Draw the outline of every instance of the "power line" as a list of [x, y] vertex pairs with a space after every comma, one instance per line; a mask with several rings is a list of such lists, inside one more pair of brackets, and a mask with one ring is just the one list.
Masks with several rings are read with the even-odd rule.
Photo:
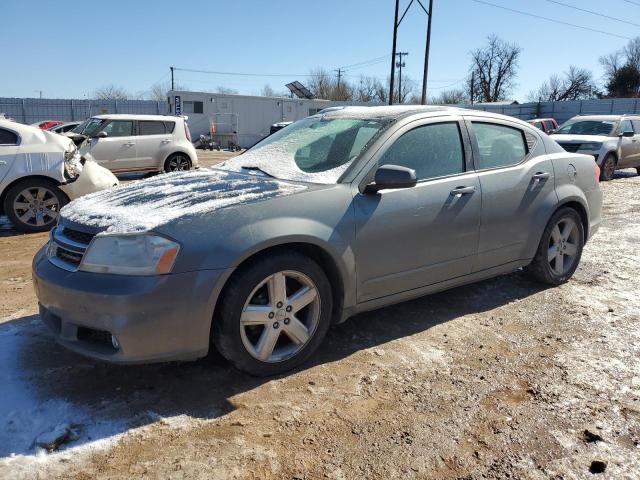
[[373, 63], [377, 63], [381, 61], [385, 61], [388, 59], [388, 55], [384, 55], [360, 62], [353, 64], [340, 67], [343, 70], [351, 69], [352, 68], [359, 67], [365, 64]]
[[612, 20], [631, 25], [635, 26], [640, 27], [640, 24], [635, 23], [622, 19], [614, 17], [604, 14], [585, 9], [572, 5], [568, 4], [555, 0], [547, 0], [548, 2], [560, 5], [565, 7], [584, 12]]
[[640, 3], [634, 1], [628, 0], [622, 0], [625, 1], [627, 3], [638, 6], [640, 6]]
[[631, 40], [631, 37], [620, 35], [575, 24], [555, 19], [534, 14], [518, 10], [488, 2], [484, 0], [472, 0], [473, 2], [497, 8], [527, 16], [552, 22], [558, 24], [569, 26], [602, 34], [627, 40]]

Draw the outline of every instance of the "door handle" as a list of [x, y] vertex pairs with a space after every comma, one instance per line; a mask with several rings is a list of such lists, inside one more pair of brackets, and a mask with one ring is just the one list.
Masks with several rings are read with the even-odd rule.
[[172, 142], [170, 141], [172, 140], [164, 139], [166, 140], [162, 140], [161, 143], [165, 143], [164, 144]]
[[536, 172], [538, 173], [534, 174], [532, 178], [535, 180], [546, 180], [546, 179], [550, 178], [550, 173], [546, 172]]
[[132, 142], [128, 142], [123, 145], [125, 146], [133, 146], [136, 144]]
[[456, 189], [451, 190], [450, 195], [456, 196], [460, 196], [469, 194], [473, 194], [475, 191], [475, 186], [461, 186], [459, 187], [454, 188]]

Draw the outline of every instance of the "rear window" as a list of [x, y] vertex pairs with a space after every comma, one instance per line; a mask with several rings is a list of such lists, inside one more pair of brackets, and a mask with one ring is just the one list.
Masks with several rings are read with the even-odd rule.
[[472, 122], [473, 127], [477, 141], [480, 154], [480, 169], [484, 169], [502, 167], [518, 164], [524, 159], [528, 152], [527, 143], [522, 130], [504, 125], [479, 122]]
[[165, 134], [166, 130], [165, 123], [161, 121], [138, 121], [139, 129], [139, 135], [158, 135]]
[[17, 145], [18, 141], [18, 135], [14, 132], [8, 130], [2, 129], [0, 129], [0, 145]]

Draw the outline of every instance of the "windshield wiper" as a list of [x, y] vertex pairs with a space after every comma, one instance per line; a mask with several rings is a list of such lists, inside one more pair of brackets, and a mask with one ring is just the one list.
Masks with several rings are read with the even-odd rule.
[[273, 175], [272, 175], [259, 167], [255, 166], [243, 166], [240, 168], [247, 170], [258, 171], [272, 178], [277, 178]]

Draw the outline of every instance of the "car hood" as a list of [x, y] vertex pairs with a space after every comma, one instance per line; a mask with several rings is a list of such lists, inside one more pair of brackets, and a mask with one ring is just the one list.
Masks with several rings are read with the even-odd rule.
[[90, 194], [73, 201], [61, 210], [62, 221], [81, 225], [107, 233], [132, 233], [149, 231], [166, 224], [189, 217], [206, 215], [217, 210], [234, 206], [262, 201], [272, 198], [294, 194], [307, 189], [305, 185], [277, 180], [273, 178], [227, 171], [218, 169], [202, 169], [195, 171], [161, 174], [153, 178], [131, 182], [111, 189]]
[[554, 134], [550, 137], [557, 142], [564, 143], [575, 143], [598, 142], [604, 142], [611, 139], [611, 137], [603, 135], [581, 135], [559, 134]]

